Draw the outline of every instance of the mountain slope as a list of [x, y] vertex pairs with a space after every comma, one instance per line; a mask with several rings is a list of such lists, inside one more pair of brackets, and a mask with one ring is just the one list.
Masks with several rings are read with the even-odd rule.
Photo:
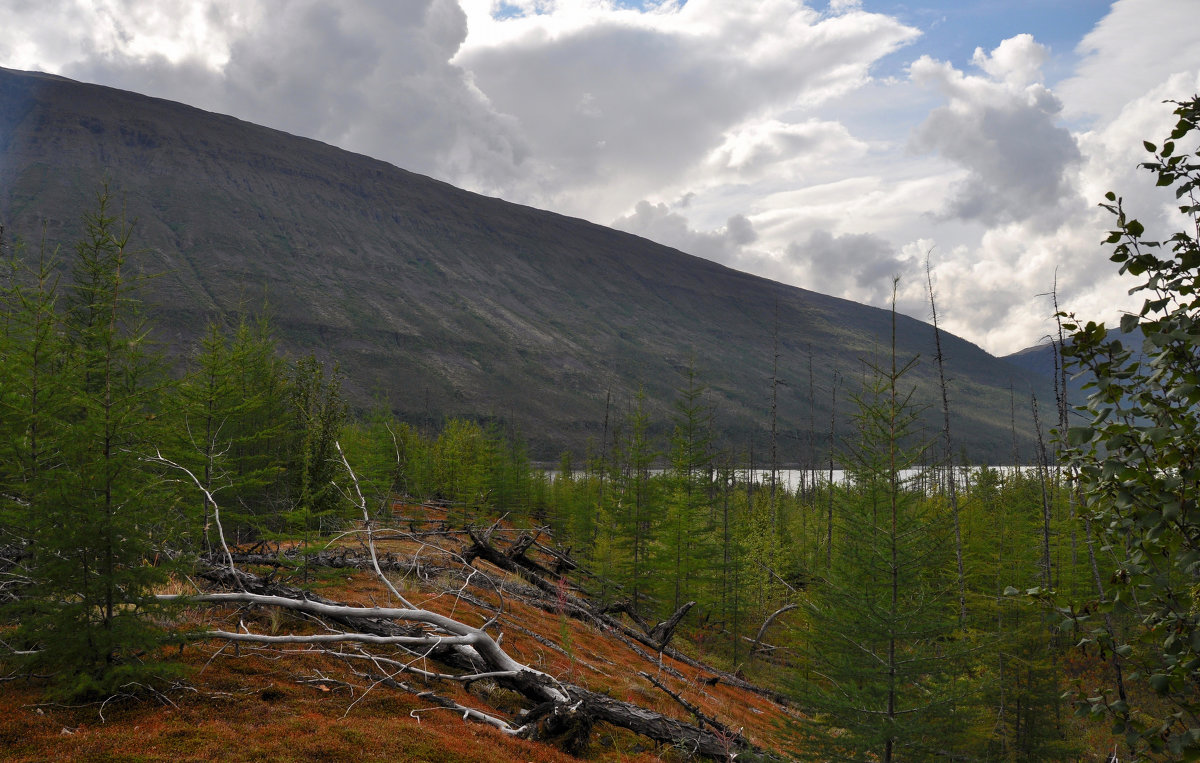
[[[162, 273], [148, 293], [165, 340], [180, 352], [208, 319], [224, 311], [269, 302], [285, 347], [339, 359], [357, 403], [381, 397], [399, 414], [414, 421], [449, 415], [493, 415], [520, 426], [541, 458], [600, 438], [606, 416], [617, 416], [640, 387], [645, 390], [652, 419], [665, 424], [682, 369], [692, 357], [711, 394], [721, 429], [738, 445], [763, 442], [771, 391], [774, 326], [778, 325], [780, 427], [784, 460], [802, 460], [825, 449], [835, 371], [841, 375], [838, 408], [858, 386], [865, 360], [878, 359], [890, 340], [889, 312], [767, 281], [609, 228], [479, 195], [323, 144], [163, 100], [49, 76], [0, 69], [0, 222], [32, 239], [45, 219], [49, 240], [69, 243], [78, 232], [78, 218], [105, 177], [135, 220], [147, 271]], [[956, 337], [943, 337], [959, 439], [973, 458], [1004, 458], [1011, 450], [1009, 385], [1023, 401], [1044, 382]], [[932, 329], [916, 320], [900, 317], [897, 344], [901, 356], [933, 356]], [[919, 401], [933, 404], [935, 368], [927, 361], [915, 372]], [[809, 407], [810, 378], [815, 380], [814, 404]]]
[[[1058, 355], [1056, 343], [1046, 342], [1017, 351], [1004, 357], [1006, 361], [1040, 377], [1052, 379], [1063, 371], [1059, 365], [1064, 360]], [[1082, 371], [1072, 362], [1068, 360], [1066, 370], [1066, 384], [1068, 404], [1073, 407], [1083, 405], [1092, 391], [1084, 386], [1094, 381], [1094, 375], [1089, 371]], [[1121, 331], [1119, 326], [1109, 326], [1108, 331], [1109, 338], [1120, 340], [1126, 349], [1131, 350], [1136, 361], [1144, 359], [1142, 346], [1144, 338], [1140, 330], [1129, 332]], [[1071, 338], [1067, 335], [1066, 340], [1068, 348], [1071, 343]]]

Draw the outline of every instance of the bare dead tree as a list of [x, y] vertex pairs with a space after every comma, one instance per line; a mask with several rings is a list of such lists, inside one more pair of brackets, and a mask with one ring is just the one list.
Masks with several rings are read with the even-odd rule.
[[777, 507], [777, 487], [779, 472], [778, 439], [778, 388], [783, 382], [779, 377], [779, 307], [777, 298], [774, 307], [774, 322], [772, 334], [772, 363], [770, 421], [770, 471], [769, 494], [769, 523], [773, 533], [778, 533], [780, 524]]
[[964, 561], [957, 486], [951, 434], [949, 401], [944, 368], [944, 361], [929, 254], [927, 253], [925, 263], [928, 289], [934, 333], [939, 383], [942, 403], [943, 425], [944, 464], [954, 529], [959, 595], [959, 625], [964, 625], [966, 621], [966, 593]]
[[755, 645], [751, 652], [752, 656], [761, 647], [763, 639], [767, 630], [774, 621], [781, 615], [789, 611], [796, 609], [799, 605], [792, 603], [779, 608], [773, 612], [764, 620], [753, 641]]
[[1036, 394], [1032, 394], [1030, 398], [1038, 448], [1038, 471], [1041, 493], [1043, 516], [1042, 545], [1042, 557], [1041, 562], [1044, 588], [1049, 589], [1052, 584], [1052, 571], [1050, 541], [1051, 529], [1051, 509], [1047, 486], [1048, 478], [1047, 454], [1044, 441]]
[[[158, 464], [182, 472], [187, 475], [197, 488], [203, 493], [207, 506], [211, 506], [213, 519], [218, 531], [218, 535], [226, 561], [231, 572], [236, 571], [230, 549], [227, 543], [220, 518], [220, 511], [218, 505], [209, 489], [201, 482], [193, 472], [181, 465], [163, 457], [160, 451], [156, 449], [156, 456], [144, 458], [145, 462]], [[207, 536], [207, 526], [205, 532]]]
[[829, 439], [829, 457], [828, 466], [829, 472], [826, 535], [826, 570], [831, 569], [832, 563], [832, 549], [834, 498], [834, 468], [836, 412], [837, 394], [840, 378], [839, 374], [835, 369], [831, 393], [831, 405]]

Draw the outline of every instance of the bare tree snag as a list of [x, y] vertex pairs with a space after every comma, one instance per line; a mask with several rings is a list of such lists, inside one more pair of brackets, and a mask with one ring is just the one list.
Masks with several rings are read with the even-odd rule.
[[753, 641], [754, 645], [751, 650], [752, 655], [762, 649], [762, 640], [769, 626], [781, 615], [787, 612], [798, 608], [798, 604], [787, 604], [769, 615], [764, 621], [757, 633]]
[[412, 609], [413, 605], [402, 596], [387, 577], [383, 573], [379, 566], [372, 534], [373, 526], [366, 503], [366, 499], [361, 490], [358, 479], [346, 458], [339, 441], [334, 441], [340, 459], [354, 486], [358, 499], [357, 505], [361, 509], [368, 540], [368, 546], [373, 566], [379, 578], [397, 600], [407, 608]]
[[613, 613], [623, 613], [629, 616], [630, 618], [644, 633], [649, 634], [651, 627], [636, 611], [629, 600], [625, 599], [621, 599], [604, 606], [596, 612], [601, 615], [607, 616]]
[[535, 587], [550, 595], [558, 597], [558, 589], [556, 585], [546, 580], [530, 570], [519, 565], [506, 554], [500, 552], [485, 538], [476, 533], [473, 528], [467, 528], [468, 536], [472, 542], [472, 546], [462, 552], [461, 557], [464, 562], [469, 565], [477, 558], [481, 558], [502, 570], [518, 575]]
[[967, 616], [965, 574], [958, 495], [950, 425], [950, 409], [944, 367], [944, 362], [930, 261], [927, 253], [925, 265], [934, 333], [939, 383], [942, 401], [943, 419], [944, 457], [948, 478], [947, 485], [951, 506], [954, 529], [959, 593], [959, 625], [965, 626]]
[[1031, 394], [1031, 404], [1036, 435], [1037, 448], [1037, 462], [1038, 474], [1041, 491], [1043, 514], [1042, 541], [1042, 553], [1041, 564], [1043, 576], [1043, 587], [1049, 589], [1052, 585], [1052, 567], [1050, 546], [1051, 526], [1051, 510], [1050, 499], [1047, 491], [1048, 473], [1048, 460], [1042, 432], [1036, 394]]
[[689, 601], [678, 608], [674, 614], [665, 621], [659, 623], [652, 628], [648, 634], [651, 640], [659, 644], [658, 650], [664, 649], [671, 639], [676, 629], [691, 608], [695, 606], [696, 601]]

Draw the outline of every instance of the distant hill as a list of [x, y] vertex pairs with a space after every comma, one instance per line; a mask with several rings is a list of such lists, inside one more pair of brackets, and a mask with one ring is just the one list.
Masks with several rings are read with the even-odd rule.
[[1025, 370], [1036, 375], [1051, 378], [1058, 372], [1060, 360], [1057, 360], [1056, 343], [1046, 342], [1020, 350], [1007, 356], [1003, 356], [1004, 360]]
[[[1040, 344], [1026, 348], [1004, 357], [1006, 361], [1038, 376], [1039, 378], [1052, 379], [1059, 373], [1062, 361], [1057, 352], [1057, 344], [1048, 340]], [[1085, 404], [1089, 390], [1084, 390], [1084, 385], [1093, 379], [1091, 373], [1081, 373], [1073, 364], [1068, 364], [1066, 371], [1067, 375], [1067, 391], [1068, 403], [1073, 407]], [[1111, 336], [1120, 339], [1125, 347], [1133, 350], [1135, 359], [1142, 358], [1141, 347], [1143, 339], [1140, 330], [1130, 333], [1122, 332], [1117, 324], [1108, 327]], [[1070, 346], [1070, 338], [1066, 337], [1067, 345]]]
[[[890, 341], [889, 312], [772, 282], [605, 227], [475, 194], [335, 147], [171, 102], [42, 74], [0, 70], [0, 223], [36, 241], [44, 220], [50, 241], [71, 244], [103, 178], [126, 204], [148, 271], [162, 273], [147, 293], [169, 352], [184, 354], [208, 319], [268, 299], [285, 349], [340, 361], [353, 399], [362, 407], [381, 399], [399, 415], [416, 423], [451, 416], [493, 417], [520, 428], [541, 459], [600, 440], [606, 417], [618, 417], [641, 388], [653, 419], [664, 432], [682, 369], [694, 358], [726, 439], [742, 448], [754, 443], [761, 463], [771, 391], [774, 327], [778, 325], [780, 451], [786, 462], [825, 452], [835, 371], [839, 376], [838, 419], [848, 429], [849, 394], [859, 389], [869, 361], [882, 359]], [[991, 356], [960, 338], [943, 336], [957, 437], [972, 459], [1005, 460], [1011, 452], [1010, 387], [1026, 411], [1029, 389], [1049, 394], [1045, 378]], [[917, 320], [899, 317], [897, 352], [926, 359], [911, 377], [919, 386], [916, 401], [934, 405], [933, 329]], [[1017, 425], [1027, 454], [1032, 431], [1023, 413]], [[930, 410], [928, 433], [937, 432], [941, 413]]]

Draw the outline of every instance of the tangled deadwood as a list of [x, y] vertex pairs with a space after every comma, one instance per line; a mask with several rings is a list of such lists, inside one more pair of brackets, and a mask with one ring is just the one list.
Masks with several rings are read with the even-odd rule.
[[[556, 742], [569, 752], [585, 750], [593, 725], [601, 722], [624, 728], [662, 744], [671, 745], [711, 759], [728, 760], [731, 742], [710, 723], [707, 729], [557, 679], [512, 658], [485, 629], [473, 627], [455, 619], [421, 608], [348, 606], [239, 570], [234, 573], [224, 566], [205, 572], [204, 579], [230, 590], [189, 595], [164, 595], [160, 599], [194, 605], [252, 605], [305, 613], [327, 624], [328, 632], [312, 634], [262, 634], [211, 629], [192, 631], [186, 635], [192, 640], [213, 639], [268, 646], [298, 643], [323, 650], [335, 646], [353, 648], [344, 655], [386, 672], [367, 675], [382, 684], [408, 690], [397, 678], [405, 674], [429, 681], [460, 682], [493, 681], [530, 701], [532, 709], [509, 720], [468, 708], [429, 692], [416, 692], [445, 708], [452, 704], [466, 719], [484, 722], [512, 735]], [[366, 651], [372, 645], [399, 649], [420, 661], [399, 660]], [[440, 672], [426, 667], [431, 660], [446, 666]], [[739, 738], [740, 747], [750, 749], [749, 744]]]
[[[576, 595], [561, 574], [577, 567], [562, 551], [549, 554], [555, 571], [528, 556], [532, 549], [545, 549], [534, 534], [522, 533], [505, 552], [491, 544], [492, 532], [466, 531], [470, 546], [451, 548], [456, 536], [446, 533], [443, 545], [426, 531], [418, 537], [399, 530], [376, 528], [351, 466], [341, 457], [363, 514], [362, 550], [330, 549], [307, 556], [307, 565], [373, 572], [399, 606], [351, 606], [239, 568], [240, 563], [282, 568], [292, 564], [288, 554], [235, 554], [221, 538], [222, 549], [202, 578], [217, 589], [186, 595], [163, 595], [158, 598], [190, 606], [253, 607], [301, 613], [320, 633], [254, 633], [239, 620], [239, 629], [202, 628], [185, 633], [190, 640], [215, 640], [267, 649], [285, 644], [336, 657], [371, 684], [409, 692], [439, 708], [453, 709], [464, 719], [485, 723], [509, 735], [554, 742], [570, 753], [586, 750], [595, 724], [606, 723], [697, 756], [729, 761], [739, 752], [763, 752], [647, 673], [641, 674], [672, 697], [698, 721], [694, 724], [564, 681], [514, 658], [501, 645], [502, 634], [488, 633], [500, 620], [504, 597], [515, 597], [542, 610], [580, 620], [612, 633], [652, 664], [656, 657], [637, 647], [635, 641], [658, 653], [657, 669], [683, 677], [662, 662], [670, 638], [693, 605], [690, 601], [652, 629], [639, 619], [641, 634]], [[428, 583], [431, 570], [450, 587], [444, 591], [456, 601], [481, 601], [467, 591], [472, 586], [501, 596], [500, 608], [484, 607], [496, 613], [479, 627], [410, 603], [389, 575], [414, 576]], [[408, 675], [427, 683], [463, 684], [491, 682], [522, 697], [527, 705], [509, 718], [468, 707], [429, 689], [419, 689], [400, 679]], [[408, 556], [376, 553], [377, 536], [410, 541], [420, 551]], [[746, 682], [684, 657], [684, 661], [733, 684]], [[482, 559], [503, 574], [496, 575], [475, 566]], [[220, 510], [213, 501], [214, 518], [220, 532]], [[517, 576], [524, 584], [516, 585], [508, 576]]]

